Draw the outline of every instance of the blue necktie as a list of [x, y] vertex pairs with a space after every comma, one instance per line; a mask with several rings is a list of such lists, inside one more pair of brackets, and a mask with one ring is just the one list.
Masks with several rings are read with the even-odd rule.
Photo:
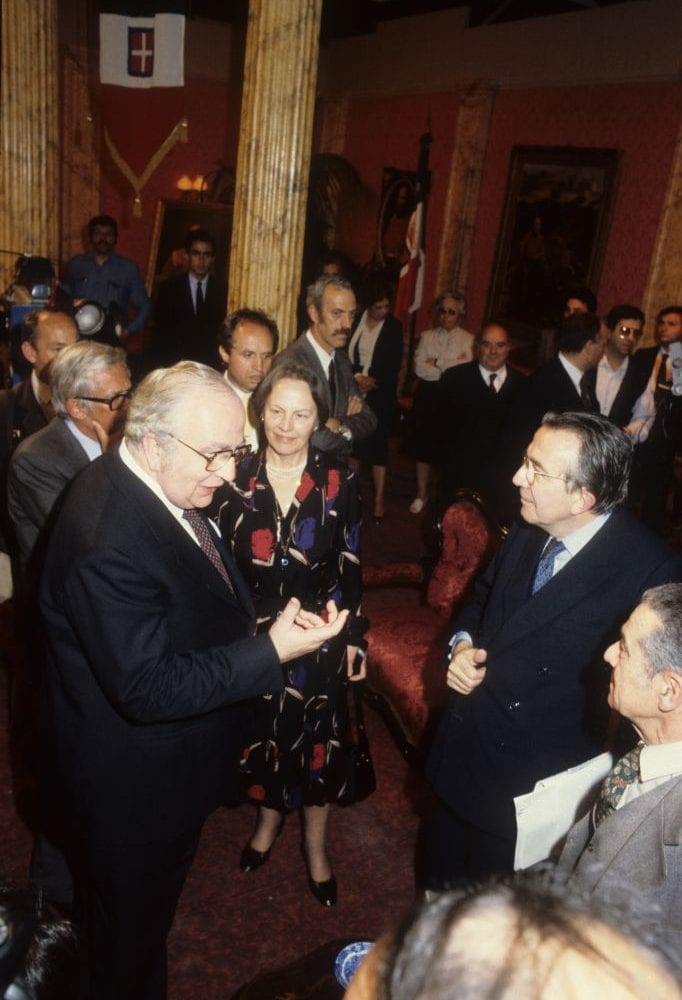
[[546, 546], [539, 560], [532, 586], [532, 593], [534, 594], [540, 589], [552, 578], [556, 556], [563, 551], [565, 551], [565, 547], [561, 541], [555, 538], [552, 538]]

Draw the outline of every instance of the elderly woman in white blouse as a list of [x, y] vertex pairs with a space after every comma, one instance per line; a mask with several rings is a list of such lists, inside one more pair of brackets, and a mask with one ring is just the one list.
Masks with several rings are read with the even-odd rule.
[[473, 360], [473, 350], [474, 336], [459, 325], [466, 308], [463, 294], [447, 290], [439, 295], [435, 303], [438, 325], [422, 333], [414, 356], [414, 370], [418, 380], [414, 403], [414, 411], [416, 442], [416, 459], [417, 495], [410, 506], [410, 512], [417, 514], [422, 511], [428, 500], [428, 491], [431, 466], [442, 461], [442, 443], [443, 431], [438, 422], [438, 383], [443, 372], [449, 368]]

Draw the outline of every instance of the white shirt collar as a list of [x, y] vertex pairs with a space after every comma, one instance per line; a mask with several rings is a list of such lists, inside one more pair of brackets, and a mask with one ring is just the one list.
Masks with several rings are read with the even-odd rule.
[[496, 383], [499, 387], [503, 384], [507, 375], [507, 369], [506, 364], [502, 366], [494, 372], [486, 368], [481, 364], [479, 362], [479, 369], [484, 380], [488, 384], [490, 380], [490, 375], [494, 374], [497, 376]]
[[89, 437], [82, 432], [76, 425], [70, 417], [66, 417], [64, 421], [69, 430], [74, 436], [85, 452], [91, 462], [102, 454], [101, 446], [98, 440]]
[[127, 448], [125, 438], [119, 446], [119, 455], [123, 463], [161, 502], [195, 543], [199, 544], [197, 539], [189, 524], [183, 517], [184, 511], [173, 504], [167, 497], [156, 480], [152, 477], [140, 466]]
[[643, 746], [640, 761], [640, 782], [644, 782], [655, 779], [682, 774], [682, 741], [669, 743], [648, 745]]
[[585, 373], [570, 362], [563, 353], [559, 352], [558, 357], [565, 370], [578, 392], [580, 392], [580, 383], [582, 378]]
[[311, 330], [307, 330], [305, 335], [312, 346], [325, 373], [328, 375], [329, 366], [334, 356], [334, 351], [330, 352], [327, 351], [322, 348], [313, 336]]
[[229, 369], [224, 372], [225, 381], [240, 399], [245, 406], [253, 394], [244, 390], [235, 383], [229, 376]]
[[598, 514], [590, 521], [566, 536], [560, 539], [572, 558], [593, 538], [606, 522], [610, 516], [611, 512]]

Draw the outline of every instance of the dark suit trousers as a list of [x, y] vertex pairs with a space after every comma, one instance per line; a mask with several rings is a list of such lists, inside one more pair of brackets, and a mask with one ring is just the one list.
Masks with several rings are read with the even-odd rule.
[[507, 874], [513, 872], [515, 841], [483, 830], [472, 825], [447, 806], [445, 802], [440, 799], [435, 812], [424, 820], [418, 836], [416, 851], [416, 876], [418, 888], [442, 891], [471, 881], [484, 879], [494, 874]]
[[85, 843], [78, 846], [77, 887], [78, 891], [77, 914], [81, 928], [84, 955], [78, 1000], [165, 1000], [167, 976], [166, 959], [166, 939], [172, 924], [177, 903], [198, 845], [201, 828], [172, 840], [141, 845], [114, 846]]

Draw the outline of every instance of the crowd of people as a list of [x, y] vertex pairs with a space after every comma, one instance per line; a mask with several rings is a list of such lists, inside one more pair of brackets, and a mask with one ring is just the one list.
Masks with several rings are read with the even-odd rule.
[[[160, 999], [166, 996], [166, 937], [207, 816], [226, 801], [252, 801], [257, 807], [255, 827], [240, 856], [241, 871], [254, 873], [267, 862], [288, 813], [300, 809], [309, 891], [323, 907], [335, 906], [339, 891], [326, 842], [330, 810], [348, 786], [347, 684], [364, 679], [368, 624], [361, 607], [359, 467], [371, 466], [373, 520], [386, 517], [386, 473], [403, 353], [403, 327], [391, 313], [392, 290], [381, 279], [368, 281], [361, 309], [352, 283], [340, 273], [322, 274], [306, 291], [307, 329], [281, 351], [276, 321], [261, 310], [244, 306], [224, 319], [225, 288], [212, 269], [216, 242], [197, 228], [186, 238], [187, 271], [159, 286], [147, 374], [134, 386], [125, 342], [148, 322], [152, 308], [133, 263], [115, 253], [116, 223], [101, 215], [89, 223], [92, 251], [68, 262], [62, 286], [74, 300], [91, 299], [108, 312], [102, 338], [82, 337], [71, 309], [39, 308], [23, 319], [19, 341], [26, 377], [0, 395], [3, 542], [13, 562], [16, 615], [24, 650], [13, 679], [11, 735], [41, 788], [41, 817], [31, 864], [31, 882], [56, 905], [73, 906], [83, 952], [74, 997]], [[467, 305], [461, 291], [445, 290], [436, 301], [437, 326], [423, 332], [414, 355], [417, 494], [408, 510], [419, 515], [430, 501], [434, 465], [442, 468], [443, 502], [464, 488], [478, 492], [511, 531], [464, 608], [457, 608], [442, 666], [449, 697], [425, 767], [438, 802], [419, 834], [416, 871], [419, 889], [440, 894], [485, 877], [513, 873], [516, 835], [514, 800], [544, 778], [582, 763], [607, 747], [628, 752], [613, 766], [619, 797], [599, 800], [569, 835], [556, 867], [576, 890], [598, 898], [628, 880], [679, 940], [682, 736], [682, 561], [662, 536], [682, 420], [675, 364], [682, 335], [682, 306], [664, 307], [656, 320], [658, 346], [634, 352], [646, 319], [637, 306], [617, 305], [600, 321], [590, 291], [572, 288], [557, 335], [557, 355], [528, 375], [509, 364], [513, 333], [502, 320], [490, 319], [475, 337], [461, 326]], [[400, 935], [383, 946], [394, 964], [381, 975], [398, 997], [407, 972]], [[451, 934], [451, 902], [423, 926]], [[586, 917], [589, 948], [613, 947], [607, 928], [596, 943]], [[494, 897], [505, 913], [521, 897]], [[381, 996], [376, 968], [368, 992]], [[418, 981], [410, 996], [428, 995]]]

